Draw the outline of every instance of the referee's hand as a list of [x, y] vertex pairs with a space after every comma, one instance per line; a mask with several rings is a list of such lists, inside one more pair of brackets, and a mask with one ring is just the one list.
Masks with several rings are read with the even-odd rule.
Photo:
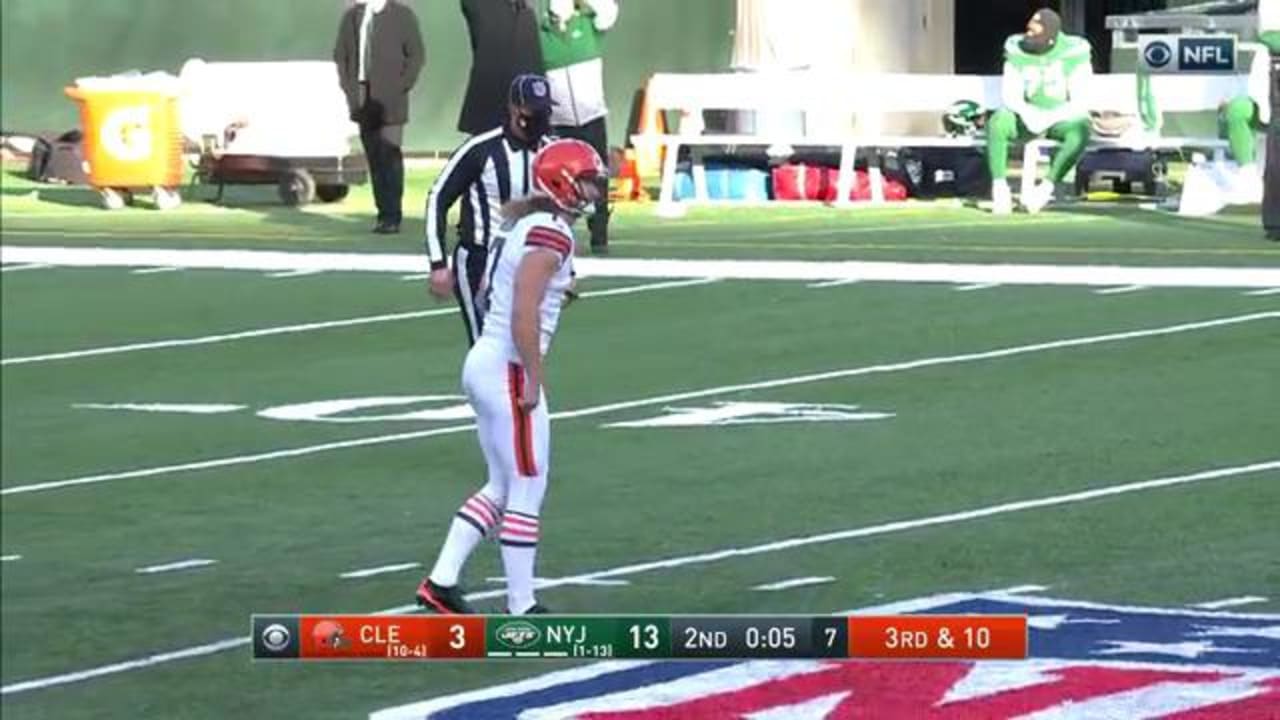
[[441, 268], [430, 272], [429, 287], [430, 293], [435, 297], [443, 300], [448, 299], [453, 295], [455, 284], [455, 279], [452, 270], [448, 268]]

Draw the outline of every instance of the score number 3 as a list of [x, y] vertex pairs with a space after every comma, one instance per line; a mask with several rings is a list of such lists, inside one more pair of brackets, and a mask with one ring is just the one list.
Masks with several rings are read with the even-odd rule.
[[638, 625], [631, 625], [629, 628], [632, 644], [634, 649], [654, 650], [658, 649], [660, 642], [660, 636], [659, 629], [654, 623], [642, 626]]
[[450, 625], [449, 632], [453, 635], [449, 643], [449, 647], [455, 650], [460, 650], [464, 648], [466, 644], [465, 633], [465, 629], [463, 625], [458, 624]]

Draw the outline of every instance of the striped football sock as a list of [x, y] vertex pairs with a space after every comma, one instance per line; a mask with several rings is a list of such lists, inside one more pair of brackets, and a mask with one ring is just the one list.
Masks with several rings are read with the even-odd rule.
[[539, 521], [537, 516], [508, 510], [503, 519], [500, 535], [501, 552], [507, 583], [509, 611], [515, 614], [522, 613], [534, 605], [534, 569], [539, 531]]
[[501, 510], [494, 502], [482, 493], [477, 493], [463, 503], [451, 524], [446, 540], [430, 576], [433, 582], [446, 588], [457, 585], [460, 573], [470, 555], [485, 536], [497, 526], [501, 517]]

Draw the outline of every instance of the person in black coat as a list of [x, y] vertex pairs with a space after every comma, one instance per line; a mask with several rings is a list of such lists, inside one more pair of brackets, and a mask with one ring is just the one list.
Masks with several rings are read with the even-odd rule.
[[461, 8], [467, 23], [473, 59], [463, 106], [458, 123], [459, 130], [470, 135], [480, 134], [504, 123], [506, 119], [508, 90], [515, 77], [527, 74], [542, 74], [543, 62], [540, 43], [537, 0], [461, 0]]
[[404, 187], [403, 130], [409, 118], [409, 96], [425, 63], [425, 53], [417, 17], [411, 8], [391, 0], [361, 0], [342, 17], [334, 52], [341, 86], [346, 96], [352, 120], [359, 123], [362, 143], [368, 160], [378, 216], [374, 232], [382, 234], [398, 233], [402, 218], [402, 199]]

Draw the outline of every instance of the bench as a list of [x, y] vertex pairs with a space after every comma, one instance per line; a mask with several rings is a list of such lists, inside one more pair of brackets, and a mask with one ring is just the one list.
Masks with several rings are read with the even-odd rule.
[[[632, 137], [637, 149], [660, 147], [664, 152], [659, 213], [673, 210], [679, 148], [692, 148], [695, 203], [707, 202], [706, 183], [700, 155], [709, 147], [764, 146], [834, 147], [839, 149], [838, 204], [847, 206], [854, 181], [854, 163], [859, 150], [873, 150], [869, 164], [873, 204], [884, 203], [878, 150], [905, 147], [985, 147], [985, 139], [927, 134], [893, 134], [881, 132], [879, 118], [906, 113], [928, 113], [938, 118], [957, 100], [972, 100], [989, 109], [1001, 107], [1001, 76], [908, 74], [839, 74], [810, 71], [748, 73], [686, 74], [654, 74], [646, 89], [648, 112], [674, 111], [680, 118], [676, 132]], [[859, 119], [853, 130], [837, 133], [730, 134], [704, 132], [703, 112], [709, 110], [834, 114]], [[1161, 113], [1216, 111], [1221, 103], [1246, 91], [1247, 75], [1159, 75], [1152, 77], [1153, 89]], [[1090, 146], [1158, 150], [1203, 149], [1213, 151], [1217, 160], [1225, 156], [1226, 143], [1216, 137], [1167, 137], [1140, 131], [1117, 139], [1095, 138]], [[1094, 110], [1137, 114], [1137, 76], [1132, 74], [1095, 75], [1087, 105]], [[1041, 155], [1055, 143], [1037, 140], [1024, 145], [1023, 193], [1035, 182]]]

